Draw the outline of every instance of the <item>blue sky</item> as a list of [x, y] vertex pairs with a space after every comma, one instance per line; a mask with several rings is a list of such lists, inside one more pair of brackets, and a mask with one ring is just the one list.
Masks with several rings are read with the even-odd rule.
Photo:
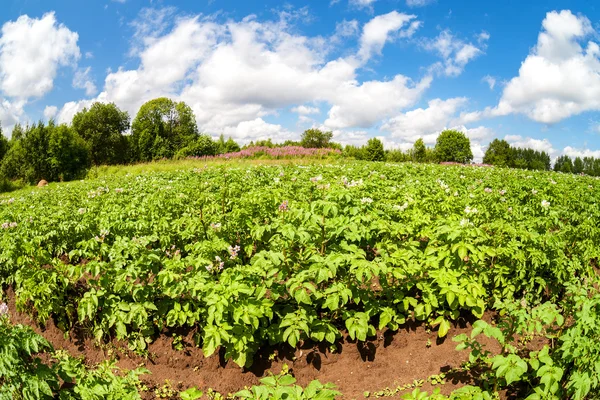
[[163, 95], [191, 105], [201, 130], [216, 136], [222, 133], [242, 142], [270, 137], [279, 141], [298, 138], [302, 130], [313, 127], [334, 131], [336, 141], [359, 145], [371, 137], [380, 137], [387, 147], [408, 148], [420, 137], [431, 146], [441, 129], [457, 128], [469, 135], [476, 158], [480, 158], [492, 138], [506, 138], [511, 144], [548, 151], [554, 158], [560, 154], [600, 156], [600, 46], [600, 10], [589, 1], [495, 1], [403, 0], [271, 1], [256, 2], [225, 0], [168, 1], [146, 0], [92, 0], [86, 1], [4, 0], [0, 18], [0, 121], [7, 135], [14, 124], [52, 118], [69, 124], [73, 114], [96, 101], [114, 102], [134, 117], [141, 103]]

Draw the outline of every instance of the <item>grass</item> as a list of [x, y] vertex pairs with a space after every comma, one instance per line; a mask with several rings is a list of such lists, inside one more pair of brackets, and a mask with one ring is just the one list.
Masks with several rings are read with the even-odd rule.
[[227, 160], [221, 159], [207, 160], [193, 159], [171, 160], [164, 160], [128, 165], [120, 165], [91, 167], [87, 175], [87, 179], [104, 178], [112, 176], [138, 175], [148, 173], [187, 170], [209, 166], [218, 166], [223, 165], [239, 167], [244, 167], [258, 165], [295, 165], [328, 164], [338, 162], [339, 158], [293, 158], [288, 159], [233, 159]]

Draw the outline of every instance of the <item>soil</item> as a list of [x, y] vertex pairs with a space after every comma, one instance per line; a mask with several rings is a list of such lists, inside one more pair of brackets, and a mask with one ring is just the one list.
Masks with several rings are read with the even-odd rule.
[[[83, 357], [88, 365], [94, 365], [104, 360], [113, 358], [118, 360], [118, 366], [125, 369], [133, 369], [140, 366], [147, 368], [152, 374], [140, 377], [149, 389], [143, 396], [147, 399], [155, 399], [153, 391], [169, 382], [173, 389], [182, 390], [195, 386], [202, 390], [210, 388], [223, 394], [232, 393], [259, 383], [260, 378], [272, 373], [278, 373], [286, 363], [300, 385], [304, 386], [314, 379], [335, 384], [345, 399], [364, 399], [366, 390], [372, 393], [412, 383], [442, 373], [447, 373], [445, 384], [436, 386], [441, 388], [441, 393], [448, 394], [455, 389], [473, 382], [474, 377], [466, 373], [448, 373], [467, 359], [468, 351], [455, 351], [456, 343], [451, 340], [453, 336], [471, 331], [471, 321], [465, 318], [451, 328], [446, 339], [438, 339], [435, 331], [429, 332], [423, 324], [407, 323], [396, 332], [380, 331], [376, 337], [364, 342], [353, 341], [345, 335], [338, 341], [336, 351], [332, 353], [329, 346], [316, 346], [310, 343], [304, 343], [295, 350], [288, 346], [264, 347], [256, 354], [252, 368], [243, 370], [233, 363], [224, 359], [224, 352], [205, 358], [201, 349], [193, 345], [193, 332], [181, 332], [185, 348], [179, 351], [172, 349], [173, 335], [162, 335], [149, 346], [149, 358], [140, 357], [128, 350], [126, 344], [115, 341], [99, 346], [85, 332], [75, 329], [65, 334], [50, 320], [43, 328], [25, 314], [16, 311], [13, 291], [9, 290], [6, 294], [12, 323], [31, 326], [57, 349], [66, 349], [72, 356]], [[499, 348], [496, 341], [481, 337], [480, 341], [491, 351], [498, 352]], [[426, 381], [421, 390], [432, 391], [432, 385]], [[484, 320], [491, 321], [494, 315], [490, 311], [484, 315]]]

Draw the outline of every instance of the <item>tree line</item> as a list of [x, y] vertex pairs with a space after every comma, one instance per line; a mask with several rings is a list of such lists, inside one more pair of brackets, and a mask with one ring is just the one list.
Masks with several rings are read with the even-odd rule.
[[[385, 150], [382, 140], [371, 138], [363, 146], [343, 145], [332, 141], [334, 134], [316, 129], [307, 129], [298, 141], [288, 141], [274, 144], [271, 139], [252, 142], [242, 147], [231, 138], [226, 140], [222, 134], [218, 140], [213, 140], [211, 136], [199, 132], [192, 109], [187, 104], [162, 97], [151, 100], [143, 105], [132, 122], [127, 112], [121, 110], [113, 103], [95, 103], [79, 112], [73, 118], [71, 124], [58, 124], [52, 120], [47, 123], [40, 122], [25, 126], [15, 125], [10, 141], [3, 134], [0, 126], [0, 192], [13, 180], [34, 183], [42, 179], [49, 181], [65, 181], [83, 177], [91, 166], [126, 164], [164, 159], [211, 156], [239, 151], [243, 148], [254, 146], [278, 147], [283, 146], [299, 146], [307, 148], [332, 148], [340, 150], [343, 156], [360, 160], [402, 162], [446, 162], [469, 163], [473, 160], [470, 142], [464, 133], [454, 130], [445, 130], [438, 137], [434, 147], [427, 147], [422, 139], [418, 139], [410, 150]], [[550, 156], [546, 152], [512, 147], [504, 140], [496, 139], [490, 143], [483, 159], [484, 163], [504, 167], [538, 170], [551, 170]], [[589, 157], [572, 160], [566, 155], [557, 159], [553, 170], [600, 176], [600, 160]]]

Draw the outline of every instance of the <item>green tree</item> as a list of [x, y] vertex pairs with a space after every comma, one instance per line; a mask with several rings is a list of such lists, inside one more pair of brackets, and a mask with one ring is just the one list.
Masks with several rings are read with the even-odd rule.
[[324, 148], [329, 147], [330, 141], [333, 136], [333, 132], [324, 132], [318, 129], [308, 129], [302, 134], [300, 143], [302, 147], [307, 148]]
[[217, 143], [218, 153], [219, 154], [231, 153], [240, 151], [240, 147], [238, 143], [234, 141], [230, 136], [226, 142], [223, 134], [221, 134]]
[[91, 158], [89, 149], [87, 143], [75, 132], [64, 124], [59, 126], [50, 126], [48, 146], [48, 157], [51, 173], [48, 178], [50, 180], [71, 180], [82, 176], [90, 165]]
[[210, 136], [205, 134], [201, 134], [191, 143], [187, 146], [181, 149], [177, 152], [175, 157], [178, 158], [194, 157], [211, 156], [219, 154], [219, 143], [212, 140]]
[[371, 161], [383, 161], [385, 158], [385, 153], [384, 149], [383, 144], [380, 139], [374, 138], [369, 139], [365, 148], [364, 149], [364, 156], [366, 160]]
[[574, 168], [573, 163], [570, 157], [566, 155], [564, 155], [557, 158], [554, 165], [554, 171], [566, 173], [572, 173]]
[[469, 139], [461, 132], [454, 130], [446, 130], [441, 132], [437, 139], [435, 147], [435, 151], [437, 159], [442, 162], [448, 162], [469, 163], [473, 158]]
[[176, 102], [164, 97], [151, 100], [142, 105], [132, 124], [132, 136], [131, 141], [134, 157], [142, 161], [148, 161], [163, 158], [170, 158], [179, 150], [193, 143], [198, 137], [198, 130], [194, 114], [189, 106], [183, 102]]
[[87, 142], [90, 150], [91, 161], [94, 165], [109, 164], [116, 164], [125, 162], [127, 157], [127, 139], [122, 135], [129, 129], [130, 123], [130, 118], [128, 113], [119, 109], [114, 103], [105, 103], [95, 102], [89, 109], [85, 108], [73, 116], [72, 126], [76, 134]]
[[420, 138], [414, 143], [412, 151], [413, 160], [417, 162], [425, 162], [426, 160], [427, 154], [426, 147], [423, 140]]
[[503, 167], [511, 165], [511, 147], [509, 143], [505, 140], [494, 139], [488, 146], [488, 147], [483, 158], [483, 163]]
[[8, 140], [3, 134], [1, 124], [0, 127], [0, 161], [2, 160], [8, 151], [10, 146], [10, 144]]
[[581, 174], [584, 170], [584, 165], [583, 161], [580, 157], [576, 157], [573, 164], [573, 172], [576, 174]]

